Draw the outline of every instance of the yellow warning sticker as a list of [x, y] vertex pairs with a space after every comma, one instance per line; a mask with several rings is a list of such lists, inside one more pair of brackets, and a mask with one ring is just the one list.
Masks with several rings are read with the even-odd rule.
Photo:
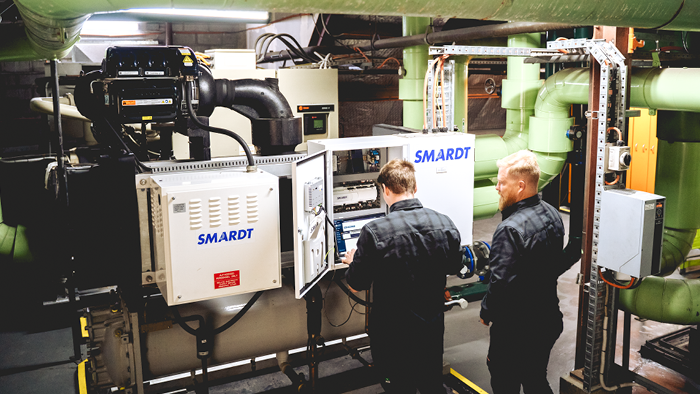
[[151, 120], [154, 118], [151, 116], [142, 116], [142, 120]]
[[194, 62], [192, 60], [189, 56], [185, 56], [183, 59], [183, 63], [190, 63]]

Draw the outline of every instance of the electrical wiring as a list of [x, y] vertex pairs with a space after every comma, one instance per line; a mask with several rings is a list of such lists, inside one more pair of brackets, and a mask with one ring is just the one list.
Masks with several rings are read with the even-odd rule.
[[607, 127], [609, 128], [605, 131], [608, 132], [611, 130], [613, 130], [617, 132], [618, 136], [618, 140], [623, 140], [622, 134], [620, 130], [616, 127]]
[[424, 79], [423, 94], [423, 119], [424, 117], [423, 130], [427, 129], [427, 96], [428, 82], [428, 78], [435, 65], [439, 61], [440, 57], [434, 59], [426, 71]]
[[638, 279], [631, 277], [630, 282], [626, 285], [621, 285], [617, 283], [614, 279], [610, 278], [611, 279], [606, 279], [606, 275], [605, 274], [609, 271], [603, 272], [599, 267], [599, 275], [602, 280], [607, 284], [615, 288], [622, 289], [628, 289], [632, 288], [632, 287]]
[[[558, 49], [558, 51], [564, 54], [568, 54], [569, 52], [568, 50], [564, 49]], [[555, 40], [556, 41], [562, 41], [567, 40], [569, 39], [564, 37], [560, 37]]]
[[383, 67], [389, 60], [394, 60], [400, 68], [402, 66], [401, 62], [397, 59], [393, 57], [390, 57], [386, 59], [381, 63], [381, 65], [377, 67], [378, 69]]
[[[270, 45], [275, 39], [279, 40], [298, 57], [308, 62], [314, 63], [314, 59], [307, 55], [296, 39], [292, 36], [286, 33], [275, 34], [273, 33], [266, 33], [257, 38], [254, 46], [256, 53], [257, 61], [263, 60], [265, 54], [268, 50]], [[286, 37], [290, 38], [294, 44], [294, 46], [284, 38]], [[258, 43], [260, 46], [260, 51], [258, 55]]]
[[609, 182], [605, 181], [605, 184], [608, 185], [613, 185], [617, 183], [620, 179], [620, 175], [618, 174], [615, 180], [611, 182]]
[[440, 83], [441, 93], [442, 123], [442, 127], [445, 128], [447, 127], [446, 121], [445, 98], [445, 91], [444, 87], [445, 83], [444, 76], [444, 68], [445, 60], [444, 58], [441, 62], [440, 67]]

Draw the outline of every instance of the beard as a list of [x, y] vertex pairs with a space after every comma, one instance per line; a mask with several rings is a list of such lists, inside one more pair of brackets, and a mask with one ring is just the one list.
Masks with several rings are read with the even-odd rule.
[[506, 209], [512, 205], [516, 202], [516, 199], [514, 194], [506, 195], [502, 194], [499, 194], [500, 198], [499, 199], [499, 211], [504, 212], [502, 211]]

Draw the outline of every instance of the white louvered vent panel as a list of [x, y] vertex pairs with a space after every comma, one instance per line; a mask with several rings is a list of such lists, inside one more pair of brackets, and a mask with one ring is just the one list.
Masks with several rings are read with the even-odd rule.
[[246, 197], [247, 219], [248, 223], [256, 223], [259, 219], [259, 207], [258, 194], [248, 194]]
[[153, 227], [155, 230], [157, 236], [163, 236], [163, 219], [162, 212], [159, 202], [158, 204], [159, 199], [159, 195], [155, 190], [151, 195], [151, 212], [153, 212], [152, 218], [153, 222]]
[[219, 197], [210, 197], [209, 200], [209, 219], [210, 227], [216, 227], [221, 226], [222, 222], [221, 206], [221, 202]]
[[233, 195], [228, 197], [228, 215], [229, 225], [232, 226], [240, 224], [241, 220], [240, 219], [240, 204], [239, 200], [240, 200], [238, 195]]
[[196, 230], [202, 228], [202, 210], [201, 199], [191, 199], [189, 202], [190, 230]]

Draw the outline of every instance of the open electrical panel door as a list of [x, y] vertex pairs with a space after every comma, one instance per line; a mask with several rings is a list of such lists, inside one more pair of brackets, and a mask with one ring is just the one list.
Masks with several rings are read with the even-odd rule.
[[302, 298], [329, 270], [334, 258], [332, 242], [332, 226], [329, 226], [328, 209], [333, 210], [329, 206], [326, 192], [327, 186], [327, 151], [322, 151], [295, 162], [292, 166], [293, 221], [294, 225], [294, 255], [295, 295], [297, 299]]

